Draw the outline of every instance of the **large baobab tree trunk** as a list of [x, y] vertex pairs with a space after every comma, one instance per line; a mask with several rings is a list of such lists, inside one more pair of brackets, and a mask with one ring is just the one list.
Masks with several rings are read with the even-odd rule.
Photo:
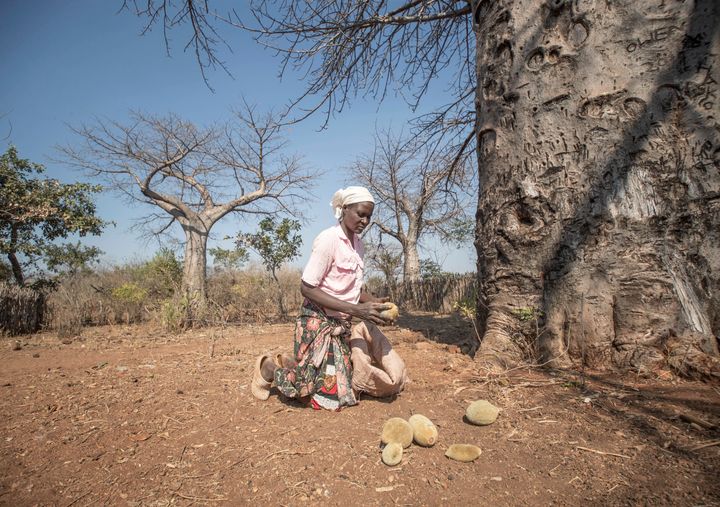
[[478, 306], [478, 321], [485, 333], [480, 356], [510, 363], [532, 350], [542, 359], [561, 364], [581, 361], [591, 366], [651, 368], [667, 362], [686, 372], [719, 375], [717, 339], [720, 331], [720, 114], [718, 105], [720, 4], [715, 0], [678, 2], [661, 0], [573, 1], [555, 0], [473, 0], [478, 86], [476, 94], [480, 194], [477, 212], [476, 244], [482, 293]]

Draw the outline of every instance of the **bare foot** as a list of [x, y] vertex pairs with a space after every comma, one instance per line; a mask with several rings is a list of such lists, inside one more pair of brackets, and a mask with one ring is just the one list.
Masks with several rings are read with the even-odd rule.
[[266, 357], [261, 364], [261, 374], [264, 380], [271, 382], [274, 380], [274, 374], [276, 367], [274, 363], [270, 358]]
[[291, 355], [287, 354], [278, 354], [277, 358], [276, 363], [281, 365], [282, 368], [290, 369], [294, 369], [297, 365], [297, 361]]

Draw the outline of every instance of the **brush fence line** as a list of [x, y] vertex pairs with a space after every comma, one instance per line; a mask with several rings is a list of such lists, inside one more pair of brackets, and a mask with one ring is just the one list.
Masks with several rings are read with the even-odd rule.
[[461, 275], [448, 275], [410, 282], [406, 282], [399, 285], [396, 290], [396, 299], [402, 308], [409, 310], [443, 313], [450, 313], [454, 311], [456, 303], [463, 300], [474, 300], [477, 293], [477, 277], [473, 274], [465, 274]]
[[10, 336], [32, 333], [40, 329], [43, 319], [45, 308], [45, 298], [43, 294], [32, 289], [15, 286], [0, 282], [0, 334]]

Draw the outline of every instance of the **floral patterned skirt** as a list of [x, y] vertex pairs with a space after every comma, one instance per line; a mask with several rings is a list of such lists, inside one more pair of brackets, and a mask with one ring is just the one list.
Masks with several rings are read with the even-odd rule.
[[296, 322], [294, 341], [294, 354], [297, 365], [293, 368], [277, 368], [275, 372], [275, 384], [281, 393], [289, 398], [302, 399], [309, 397], [313, 408], [318, 409], [339, 410], [343, 407], [358, 404], [352, 389], [352, 367], [349, 343], [350, 333], [350, 322], [327, 316], [321, 308], [306, 299]]

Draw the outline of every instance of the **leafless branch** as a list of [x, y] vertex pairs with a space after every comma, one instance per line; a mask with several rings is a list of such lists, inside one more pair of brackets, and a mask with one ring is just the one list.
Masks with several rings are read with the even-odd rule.
[[474, 74], [471, 56], [473, 50], [467, 43], [472, 34], [469, 5], [463, 0], [413, 0], [389, 11], [384, 0], [316, 0], [307, 2], [256, 0], [252, 3], [254, 26], [242, 21], [236, 13], [228, 22], [253, 32], [260, 43], [275, 50], [282, 59], [282, 73], [291, 68], [299, 71], [307, 85], [305, 91], [290, 106], [299, 111], [296, 122], [323, 109], [326, 123], [333, 112], [339, 112], [355, 97], [368, 95], [382, 100], [390, 90], [413, 90], [408, 100], [416, 108], [432, 80], [445, 70], [453, 71], [457, 95], [474, 86]]
[[224, 61], [218, 57], [218, 47], [223, 47], [232, 53], [232, 49], [227, 43], [223, 36], [219, 34], [215, 26], [218, 16], [210, 10], [209, 0], [124, 0], [120, 11], [126, 10], [141, 18], [145, 18], [145, 24], [141, 32], [142, 35], [148, 34], [158, 23], [162, 26], [163, 36], [167, 53], [171, 53], [169, 32], [189, 24], [190, 34], [183, 51], [192, 51], [200, 69], [204, 82], [209, 89], [214, 90], [208, 81], [207, 70], [221, 68], [227, 75], [232, 76]]
[[[107, 120], [96, 119], [94, 125], [71, 128], [81, 140], [77, 145], [60, 148], [63, 161], [87, 171], [89, 175], [101, 178], [111, 190], [131, 199], [156, 206], [165, 213], [149, 213], [141, 222], [142, 227], [155, 233], [163, 232], [176, 220], [182, 224], [193, 223], [207, 232], [219, 220], [230, 213], [267, 213], [277, 211], [295, 212], [301, 195], [307, 195], [314, 173], [304, 168], [299, 158], [285, 156], [286, 145], [273, 115], [260, 116], [246, 104], [244, 109], [237, 112], [234, 121], [220, 127], [200, 128], [174, 115], [159, 117], [133, 111], [128, 124]], [[158, 220], [163, 222], [159, 230], [151, 226]]]

